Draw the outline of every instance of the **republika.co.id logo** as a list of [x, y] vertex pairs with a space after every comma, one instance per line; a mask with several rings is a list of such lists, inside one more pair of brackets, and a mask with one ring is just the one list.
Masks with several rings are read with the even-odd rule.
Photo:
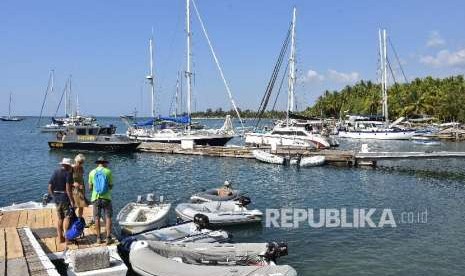
[[369, 208], [354, 208], [350, 210], [345, 208], [337, 209], [333, 208], [327, 209], [316, 209], [310, 208], [306, 209], [298, 208], [284, 208], [282, 209], [266, 209], [266, 227], [291, 228], [298, 228], [306, 224], [312, 228], [320, 228], [324, 227], [333, 228], [380, 228], [389, 227], [393, 228], [398, 226], [398, 224], [426, 224], [428, 219], [428, 213], [427, 209], [420, 211], [408, 211], [400, 212], [395, 215], [391, 209], [387, 208], [383, 209]]

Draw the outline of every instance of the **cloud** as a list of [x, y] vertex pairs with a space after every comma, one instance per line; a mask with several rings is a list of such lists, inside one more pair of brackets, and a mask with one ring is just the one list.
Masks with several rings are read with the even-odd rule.
[[350, 73], [339, 72], [335, 70], [329, 68], [327, 78], [335, 82], [349, 84], [357, 82], [360, 78], [360, 74], [357, 72], [348, 72]]
[[325, 79], [324, 75], [320, 74], [317, 71], [310, 69], [306, 72], [306, 74], [301, 78], [301, 82], [306, 83], [321, 81], [322, 81]]
[[451, 52], [447, 49], [439, 51], [435, 56], [429, 55], [420, 57], [420, 61], [421, 63], [435, 67], [465, 67], [465, 48], [455, 51], [456, 52]]
[[438, 31], [432, 31], [426, 43], [426, 46], [430, 48], [438, 47], [443, 46], [446, 44], [445, 40], [442, 38]]

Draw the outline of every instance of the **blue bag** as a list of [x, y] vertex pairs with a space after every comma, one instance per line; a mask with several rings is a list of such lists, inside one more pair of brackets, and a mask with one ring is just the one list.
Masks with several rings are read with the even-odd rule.
[[71, 222], [70, 220], [70, 228], [66, 231], [65, 236], [65, 238], [69, 241], [75, 240], [76, 239], [82, 236], [84, 231], [85, 226], [85, 222], [84, 218], [74, 217], [74, 220]]
[[109, 187], [108, 182], [108, 180], [106, 174], [105, 174], [103, 169], [99, 170], [96, 170], [93, 180], [94, 182], [94, 187], [95, 191], [97, 194], [99, 196], [108, 192]]

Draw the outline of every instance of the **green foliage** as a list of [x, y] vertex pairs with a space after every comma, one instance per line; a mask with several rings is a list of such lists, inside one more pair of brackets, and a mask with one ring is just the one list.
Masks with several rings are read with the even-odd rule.
[[[205, 112], [197, 112], [190, 114], [194, 118], [223, 118], [227, 115], [232, 115], [230, 116], [235, 117], [236, 115], [235, 111], [232, 109], [228, 111], [225, 111], [220, 108], [213, 110], [211, 108], [207, 108]], [[283, 111], [267, 111], [263, 114], [263, 118], [278, 119], [284, 118], [287, 114]], [[244, 118], [255, 118], [257, 114], [257, 112], [252, 110], [246, 109], [248, 110], [241, 110], [239, 109], [241, 117]]]
[[[463, 74], [442, 79], [429, 77], [421, 79], [417, 78], [409, 83], [395, 84], [388, 89], [388, 101], [390, 118], [393, 119], [401, 116], [410, 117], [414, 117], [420, 115], [430, 115], [442, 121], [454, 121], [465, 122], [465, 82]], [[323, 95], [319, 97], [315, 104], [304, 111], [305, 115], [332, 117], [338, 118], [345, 115], [346, 111], [349, 114], [362, 114], [373, 115], [381, 113], [381, 90], [380, 85], [374, 84], [370, 81], [361, 81], [352, 86], [347, 86], [339, 91], [325, 91]]]

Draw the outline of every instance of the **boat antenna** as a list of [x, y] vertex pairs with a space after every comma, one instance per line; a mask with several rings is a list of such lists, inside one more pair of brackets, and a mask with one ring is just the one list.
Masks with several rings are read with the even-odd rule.
[[146, 76], [146, 78], [149, 82], [151, 90], [151, 115], [153, 119], [155, 116], [154, 102], [155, 94], [154, 82], [153, 63], [153, 26], [152, 28], [152, 35], [150, 39], [149, 40], [149, 52], [150, 58], [149, 56], [150, 62], [150, 70], [149, 75]]
[[196, 5], [195, 0], [192, 0], [193, 5], [198, 19], [200, 23], [203, 33], [208, 43], [211, 52], [217, 67], [228, 94], [229, 98], [230, 101], [237, 115], [240, 122], [242, 128], [244, 128], [243, 122], [241, 118], [240, 113], [233, 98], [232, 93], [224, 75], [223, 70], [220, 64], [209, 37], [205, 27], [202, 19]]
[[294, 110], [294, 98], [296, 77], [295, 74], [295, 31], [296, 13], [296, 9], [294, 6], [293, 11], [292, 23], [291, 32], [291, 45], [289, 61], [289, 68], [288, 91], [288, 100], [286, 118], [286, 125], [289, 126], [289, 113], [292, 113]]
[[191, 129], [191, 125], [190, 121], [191, 117], [191, 95], [192, 93], [191, 88], [192, 90], [191, 84], [192, 86], [191, 80], [192, 76], [191, 67], [191, 43], [190, 20], [190, 0], [186, 0], [186, 28], [187, 42], [186, 40], [187, 46], [187, 55], [186, 53], [187, 61], [185, 75], [186, 76], [187, 94], [187, 114], [189, 122], [187, 126], [188, 135], [189, 134], [190, 134]]
[[8, 115], [9, 120], [11, 117], [11, 108], [12, 96], [12, 92], [10, 92], [9, 98], [9, 102]]

